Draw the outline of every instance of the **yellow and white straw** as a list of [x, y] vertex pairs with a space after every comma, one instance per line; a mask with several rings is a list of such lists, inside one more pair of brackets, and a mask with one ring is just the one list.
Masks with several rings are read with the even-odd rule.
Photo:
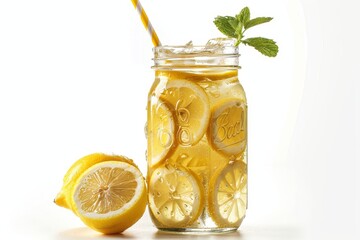
[[161, 43], [151, 23], [148, 18], [148, 17], [139, 0], [131, 0], [134, 6], [140, 15], [142, 22], [144, 26], [150, 35], [152, 39], [152, 41], [155, 47], [157, 46], [161, 46]]

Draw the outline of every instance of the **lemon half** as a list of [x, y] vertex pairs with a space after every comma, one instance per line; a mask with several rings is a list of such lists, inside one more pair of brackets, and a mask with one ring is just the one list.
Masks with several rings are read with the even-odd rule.
[[119, 161], [126, 162], [135, 166], [134, 162], [130, 159], [124, 156], [113, 155], [109, 155], [101, 153], [94, 153], [83, 157], [76, 161], [69, 169], [65, 175], [63, 179], [63, 184], [62, 188], [55, 198], [54, 202], [58, 205], [67, 208], [71, 208], [70, 204], [71, 198], [70, 194], [76, 181], [81, 175], [85, 171], [90, 167], [98, 163], [106, 161]]
[[88, 226], [100, 232], [108, 234], [117, 233], [121, 232], [134, 224], [144, 213], [146, 206], [146, 188], [143, 176], [137, 167], [125, 162], [113, 161], [106, 161], [94, 165], [87, 169], [79, 178], [76, 183], [72, 193], [71, 204], [72, 209], [81, 219]]

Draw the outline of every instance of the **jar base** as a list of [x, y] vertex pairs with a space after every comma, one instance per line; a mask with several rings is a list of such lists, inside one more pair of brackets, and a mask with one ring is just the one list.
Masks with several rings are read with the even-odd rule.
[[238, 228], [157, 228], [161, 231], [165, 233], [178, 234], [213, 234], [231, 233], [237, 231]]

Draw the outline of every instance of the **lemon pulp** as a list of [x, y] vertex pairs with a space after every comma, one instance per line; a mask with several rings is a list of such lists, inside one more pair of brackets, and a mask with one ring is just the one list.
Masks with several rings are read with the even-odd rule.
[[72, 196], [72, 208], [85, 224], [98, 231], [108, 234], [122, 232], [136, 222], [144, 213], [146, 206], [146, 188], [143, 176], [137, 167], [125, 162], [113, 161], [107, 161], [96, 164], [85, 171], [78, 180], [75, 185]]
[[70, 204], [71, 200], [70, 194], [73, 188], [75, 183], [80, 176], [89, 168], [94, 165], [101, 162], [108, 161], [119, 161], [128, 163], [132, 165], [136, 166], [132, 160], [124, 156], [113, 155], [109, 155], [102, 153], [94, 153], [85, 156], [81, 158], [74, 163], [72, 165], [68, 170], [63, 179], [63, 184], [62, 188], [53, 201], [58, 205], [67, 208], [71, 208]]
[[102, 167], [93, 172], [89, 173], [81, 182], [77, 191], [78, 193], [77, 197], [80, 204], [81, 212], [85, 214], [90, 213], [104, 214], [121, 209], [125, 204], [129, 203], [134, 196], [138, 184], [133, 173], [117, 167]]
[[211, 180], [210, 184], [212, 187], [209, 194], [210, 210], [210, 214], [213, 219], [220, 227], [229, 226], [239, 226], [241, 222], [245, 215], [245, 211], [247, 206], [247, 175], [246, 164], [241, 161], [237, 161], [230, 164], [217, 174], [215, 174]]
[[163, 227], [184, 227], [192, 224], [198, 217], [201, 213], [204, 202], [204, 194], [198, 179], [190, 172], [184, 169], [179, 168], [175, 168], [169, 165], [164, 165], [166, 166], [157, 168], [152, 174], [150, 181], [149, 206], [153, 214]]

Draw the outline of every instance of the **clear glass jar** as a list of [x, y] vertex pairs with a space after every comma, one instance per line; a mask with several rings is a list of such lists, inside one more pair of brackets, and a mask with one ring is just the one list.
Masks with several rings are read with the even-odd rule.
[[158, 229], [167, 231], [184, 232], [222, 232], [235, 231], [240, 225], [245, 215], [247, 204], [247, 104], [244, 90], [238, 79], [239, 59], [238, 48], [226, 46], [165, 46], [154, 48], [154, 60], [155, 80], [148, 95], [147, 116], [148, 120], [147, 129], [148, 148], [147, 152], [148, 170], [147, 176], [149, 209], [152, 220]]

